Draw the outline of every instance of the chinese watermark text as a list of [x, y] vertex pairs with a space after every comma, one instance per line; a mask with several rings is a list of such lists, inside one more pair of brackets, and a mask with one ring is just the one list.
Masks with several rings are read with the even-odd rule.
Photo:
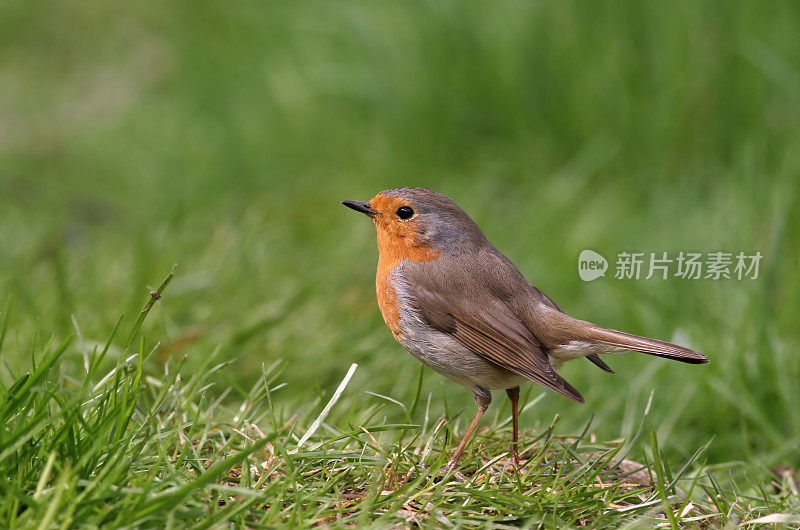
[[[741, 251], [737, 253], [717, 251], [704, 253], [679, 251], [681, 252], [621, 252], [616, 256], [614, 278], [624, 280], [676, 279], [691, 280], [705, 279], [718, 280], [723, 279], [758, 280], [760, 263], [763, 257], [760, 251], [748, 253]], [[579, 276], [585, 281], [591, 281], [605, 275], [609, 262], [600, 254], [591, 250], [583, 250], [579, 256], [578, 263]]]

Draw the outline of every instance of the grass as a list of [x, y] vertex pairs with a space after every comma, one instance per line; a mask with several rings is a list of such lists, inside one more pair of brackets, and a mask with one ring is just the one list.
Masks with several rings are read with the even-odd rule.
[[[508, 440], [508, 419], [495, 418], [496, 431], [482, 435], [462, 469], [472, 473], [466, 480], [451, 482], [439, 476], [452, 424], [444, 416], [433, 422], [426, 408], [422, 425], [387, 423], [383, 410], [388, 404], [400, 406], [411, 420], [420, 404], [419, 385], [410, 406], [380, 395], [368, 406], [335, 394], [329, 404], [348, 411], [338, 414], [336, 423], [312, 423], [325, 429], [317, 436], [309, 429], [299, 440], [310, 414], [286, 416], [272, 406], [272, 396], [280, 390], [278, 364], [266, 367], [237, 410], [226, 410], [218, 400], [208, 403], [207, 376], [226, 368], [210, 355], [204, 368], [184, 382], [181, 376], [182, 361], [156, 378], [143, 373], [150, 355], [140, 340], [137, 353], [126, 356], [147, 314], [172, 278], [171, 274], [152, 295], [126, 340], [114, 368], [105, 374], [97, 373], [120, 328], [116, 326], [104, 348], [89, 351], [82, 381], [54, 370], [70, 346], [69, 340], [56, 347], [51, 340], [33, 361], [31, 371], [4, 389], [0, 417], [3, 425], [0, 464], [10, 473], [3, 481], [4, 498], [0, 510], [10, 526], [40, 527], [111, 526], [171, 526], [189, 524], [205, 528], [226, 521], [246, 526], [283, 524], [295, 527], [339, 523], [479, 525], [489, 523], [616, 526], [633, 521], [663, 522], [665, 513], [673, 525], [685, 521], [737, 521], [786, 504], [788, 498], [767, 494], [765, 506], [742, 508], [729, 501], [717, 482], [700, 483], [703, 469], [697, 465], [697, 454], [674, 476], [663, 461], [653, 432], [653, 466], [630, 471], [654, 470], [655, 476], [636, 480], [619, 464], [625, 462], [622, 443], [599, 444], [580, 437], [555, 436], [554, 424], [528, 441], [522, 454], [528, 458], [521, 474], [508, 471], [503, 444]], [[695, 491], [710, 507], [689, 500]], [[688, 493], [677, 489], [682, 482], [690, 483]]]
[[[18, 526], [250, 524], [385, 523], [440, 525], [443, 513], [455, 523], [476, 524], [487, 518], [514, 525], [625, 524], [733, 525], [762, 516], [797, 513], [798, 494], [790, 478], [773, 488], [773, 468], [800, 468], [800, 356], [800, 275], [800, 98], [799, 10], [795, 3], [702, 2], [593, 4], [492, 2], [235, 5], [184, 3], [107, 6], [68, 0], [41, 11], [15, 0], [0, 5], [0, 383], [3, 419], [0, 471], [3, 515]], [[376, 248], [369, 223], [338, 204], [399, 185], [425, 185], [453, 196], [528, 278], [571, 314], [618, 329], [685, 342], [712, 358], [708, 367], [686, 366], [631, 354], [606, 357], [614, 377], [581, 362], [566, 364], [562, 373], [588, 400], [583, 407], [529, 385], [521, 423], [532, 464], [519, 480], [499, 467], [508, 438], [507, 403], [495, 400], [463, 465], [467, 483], [435, 478], [474, 410], [469, 392], [424, 370], [392, 340], [376, 310], [372, 286]], [[588, 247], [610, 258], [620, 252], [760, 251], [764, 256], [759, 280], [578, 280], [575, 260]], [[659, 479], [637, 491], [592, 460], [620, 450]], [[293, 453], [353, 363], [360, 365], [319, 429]], [[174, 280], [141, 323], [142, 297], [177, 262]], [[268, 474], [240, 472], [265, 462], [277, 467]], [[611, 505], [647, 505], [622, 512]], [[411, 498], [408, 514], [395, 504]]]
[[[71, 337], [57, 346], [52, 339], [32, 356], [30, 371], [2, 389], [0, 396], [0, 460], [2, 496], [0, 512], [9, 527], [160, 527], [275, 526], [307, 527], [323, 525], [516, 526], [585, 526], [617, 528], [641, 524], [723, 526], [775, 521], [797, 523], [800, 506], [796, 482], [789, 474], [774, 486], [739, 481], [706, 465], [704, 445], [677, 468], [664, 459], [654, 430], [644, 464], [629, 459], [648, 423], [649, 401], [633, 438], [598, 443], [588, 422], [580, 435], [559, 435], [558, 414], [546, 428], [523, 432], [522, 470], [511, 470], [507, 451], [510, 417], [499, 410], [480, 432], [455, 474], [443, 472], [453, 441], [464, 429], [461, 414], [434, 416], [430, 396], [422, 396], [422, 370], [415, 391], [406, 402], [372, 392], [347, 389], [355, 364], [318, 414], [324, 396], [291, 414], [274, 404], [285, 385], [279, 382], [283, 363], [264, 365], [253, 387], [237, 399], [225, 399], [227, 392], [211, 398], [209, 378], [230, 368], [229, 363], [217, 361], [218, 350], [184, 381], [185, 357], [165, 365], [163, 373], [149, 374], [146, 366], [160, 345], [147, 349], [139, 332], [146, 318], [174, 276], [171, 272], [151, 295], [124, 342], [119, 341], [121, 318], [103, 346], [83, 350], [85, 371], [78, 376], [59, 369], [75, 342]], [[99, 370], [117, 342], [122, 344], [110, 371]], [[522, 412], [540, 405], [542, 394], [532, 399], [530, 390], [522, 401]], [[400, 407], [407, 423], [391, 423], [387, 408]]]

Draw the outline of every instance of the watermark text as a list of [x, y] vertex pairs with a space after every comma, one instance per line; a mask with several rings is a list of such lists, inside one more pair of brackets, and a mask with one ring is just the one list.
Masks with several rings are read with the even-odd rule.
[[[756, 280], [759, 276], [759, 268], [763, 257], [760, 251], [750, 252], [681, 252], [619, 252], [614, 263], [614, 278], [621, 280], [679, 279], [688, 280], [710, 279], [715, 280], [725, 279], [748, 280]], [[583, 281], [592, 281], [605, 275], [609, 267], [608, 261], [599, 253], [588, 249], [581, 252], [578, 259], [578, 274]]]

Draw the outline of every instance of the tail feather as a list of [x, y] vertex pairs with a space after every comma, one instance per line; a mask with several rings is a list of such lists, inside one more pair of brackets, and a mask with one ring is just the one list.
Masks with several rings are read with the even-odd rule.
[[639, 336], [591, 324], [591, 329], [586, 330], [586, 338], [596, 343], [607, 346], [635, 351], [692, 364], [706, 364], [710, 361], [705, 355], [685, 347], [664, 341]]

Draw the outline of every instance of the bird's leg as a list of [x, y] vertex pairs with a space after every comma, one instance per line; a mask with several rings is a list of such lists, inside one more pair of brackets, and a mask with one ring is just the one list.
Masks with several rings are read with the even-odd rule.
[[478, 409], [475, 415], [457, 449], [453, 456], [446, 466], [445, 473], [454, 470], [461, 455], [467, 443], [471, 437], [479, 422], [491, 402], [491, 392], [482, 388], [477, 388], [473, 390], [475, 401]]
[[514, 387], [506, 390], [508, 396], [511, 402], [512, 414], [512, 435], [511, 452], [513, 463], [516, 468], [519, 468], [518, 436], [518, 411], [519, 387]]

